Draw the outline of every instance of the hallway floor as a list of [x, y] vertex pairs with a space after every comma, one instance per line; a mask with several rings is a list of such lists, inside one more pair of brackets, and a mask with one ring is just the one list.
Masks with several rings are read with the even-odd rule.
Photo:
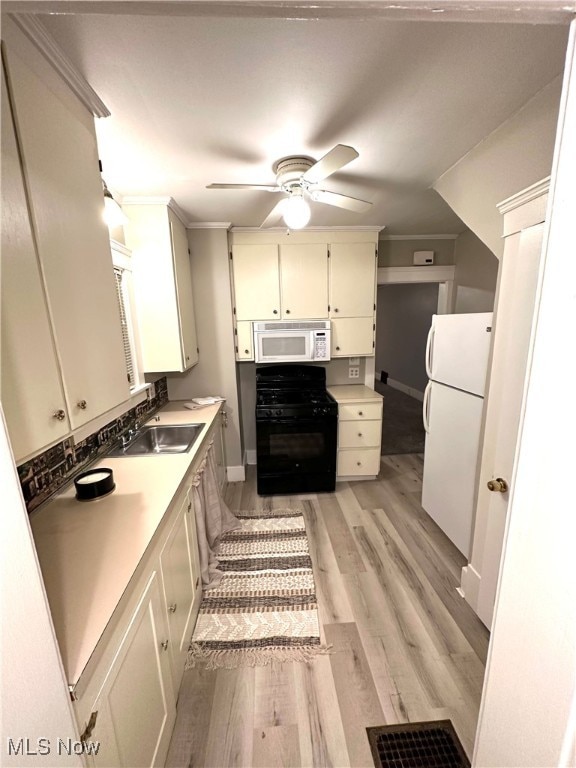
[[274, 766], [373, 766], [365, 730], [367, 726], [451, 718], [465, 749], [471, 758], [480, 701], [489, 633], [456, 590], [465, 560], [419, 505], [423, 457], [408, 454], [382, 457], [378, 480], [338, 484], [334, 494], [262, 497], [256, 495], [255, 467], [249, 467], [246, 483], [229, 484], [225, 497], [232, 510], [286, 507], [303, 509], [310, 542], [322, 632], [333, 653], [319, 657], [310, 665], [294, 663], [211, 671], [192, 669], [185, 673], [180, 693], [177, 719], [166, 765], [172, 768], [188, 766], [267, 768]]

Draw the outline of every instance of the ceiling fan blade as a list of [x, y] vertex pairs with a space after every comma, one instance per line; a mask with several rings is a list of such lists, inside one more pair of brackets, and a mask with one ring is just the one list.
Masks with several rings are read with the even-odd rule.
[[342, 208], [359, 213], [368, 211], [371, 207], [373, 203], [348, 196], [323, 190], [312, 190], [310, 193], [311, 199], [314, 201]]
[[264, 191], [277, 192], [281, 192], [282, 190], [279, 186], [275, 185], [244, 184], [213, 183], [205, 187], [209, 189], [243, 189]]
[[309, 184], [314, 184], [324, 179], [352, 161], [359, 156], [358, 152], [350, 146], [338, 144], [318, 161], [303, 175], [302, 179]]
[[286, 198], [282, 198], [274, 207], [260, 226], [260, 228], [265, 228], [269, 227], [274, 226], [282, 216], [283, 212], [283, 206]]

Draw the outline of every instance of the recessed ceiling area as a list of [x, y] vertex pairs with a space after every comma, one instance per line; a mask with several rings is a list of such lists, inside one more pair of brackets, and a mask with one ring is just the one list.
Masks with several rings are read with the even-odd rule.
[[109, 108], [112, 116], [95, 121], [106, 183], [118, 195], [170, 195], [182, 208], [190, 222], [230, 222], [235, 226], [259, 226], [278, 200], [267, 191], [205, 189], [211, 183], [274, 184], [273, 163], [289, 154], [320, 158], [336, 144], [351, 145], [360, 156], [322, 183], [323, 189], [373, 202], [371, 210], [360, 214], [313, 202], [311, 226], [381, 225], [390, 234], [459, 233], [466, 227], [431, 186], [437, 178], [563, 71], [568, 30], [566, 26], [498, 23], [450, 23], [361, 18], [288, 19], [233, 16], [189, 16], [99, 14], [40, 15], [47, 30]]

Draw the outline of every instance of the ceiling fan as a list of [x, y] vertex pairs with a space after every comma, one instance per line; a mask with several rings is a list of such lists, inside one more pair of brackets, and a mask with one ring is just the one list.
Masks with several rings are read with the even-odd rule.
[[273, 226], [282, 216], [288, 228], [299, 229], [306, 226], [310, 218], [310, 208], [306, 198], [309, 197], [312, 201], [334, 206], [359, 213], [369, 210], [373, 203], [318, 188], [317, 184], [346, 165], [359, 156], [357, 151], [349, 146], [338, 144], [318, 161], [306, 156], [289, 156], [277, 161], [273, 166], [273, 170], [276, 175], [276, 184], [238, 184], [216, 183], [208, 185], [208, 189], [245, 189], [284, 193], [287, 197], [278, 202], [261, 225], [262, 228]]

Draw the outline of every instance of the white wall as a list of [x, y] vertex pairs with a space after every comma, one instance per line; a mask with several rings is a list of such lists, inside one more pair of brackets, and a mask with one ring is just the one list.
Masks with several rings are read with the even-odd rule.
[[[81, 757], [58, 754], [59, 739], [77, 741], [79, 737], [71, 710], [71, 705], [31, 531], [8, 441], [2, 411], [0, 406], [0, 486], [2, 490], [2, 533], [0, 537], [1, 599], [2, 630], [1, 635], [1, 682], [2, 699], [0, 765], [22, 768], [29, 766], [82, 766]], [[16, 744], [21, 738], [28, 739], [19, 755], [9, 754], [9, 738]], [[49, 754], [35, 755], [39, 749], [49, 749]]]
[[454, 313], [489, 312], [493, 310], [498, 272], [498, 260], [494, 255], [473, 232], [467, 230], [455, 240], [455, 302]]
[[528, 102], [519, 111], [500, 126], [440, 177], [433, 186], [462, 220], [488, 247], [499, 258], [502, 252], [501, 231], [501, 217], [496, 207], [497, 203], [549, 175], [551, 167], [561, 87], [561, 77], [557, 77]]
[[198, 364], [189, 371], [182, 374], [174, 374], [168, 377], [168, 393], [170, 401], [210, 395], [218, 395], [226, 398], [226, 408], [228, 415], [228, 427], [226, 431], [226, 459], [228, 467], [237, 467], [243, 464], [240, 442], [240, 414], [236, 378], [231, 296], [229, 278], [227, 229], [215, 228], [188, 230], [196, 321], [200, 353]]
[[414, 284], [379, 285], [377, 291], [376, 367], [377, 374], [384, 369], [388, 374], [390, 379], [423, 393], [427, 383], [425, 367], [425, 351], [427, 335], [431, 324], [432, 315], [437, 312], [438, 296], [438, 283], [416, 283]]
[[434, 265], [439, 266], [455, 265], [455, 236], [450, 239], [437, 239], [433, 237], [425, 239], [411, 239], [407, 236], [400, 239], [388, 239], [384, 234], [378, 242], [378, 267], [396, 267], [413, 265], [413, 255], [415, 251], [434, 250]]

